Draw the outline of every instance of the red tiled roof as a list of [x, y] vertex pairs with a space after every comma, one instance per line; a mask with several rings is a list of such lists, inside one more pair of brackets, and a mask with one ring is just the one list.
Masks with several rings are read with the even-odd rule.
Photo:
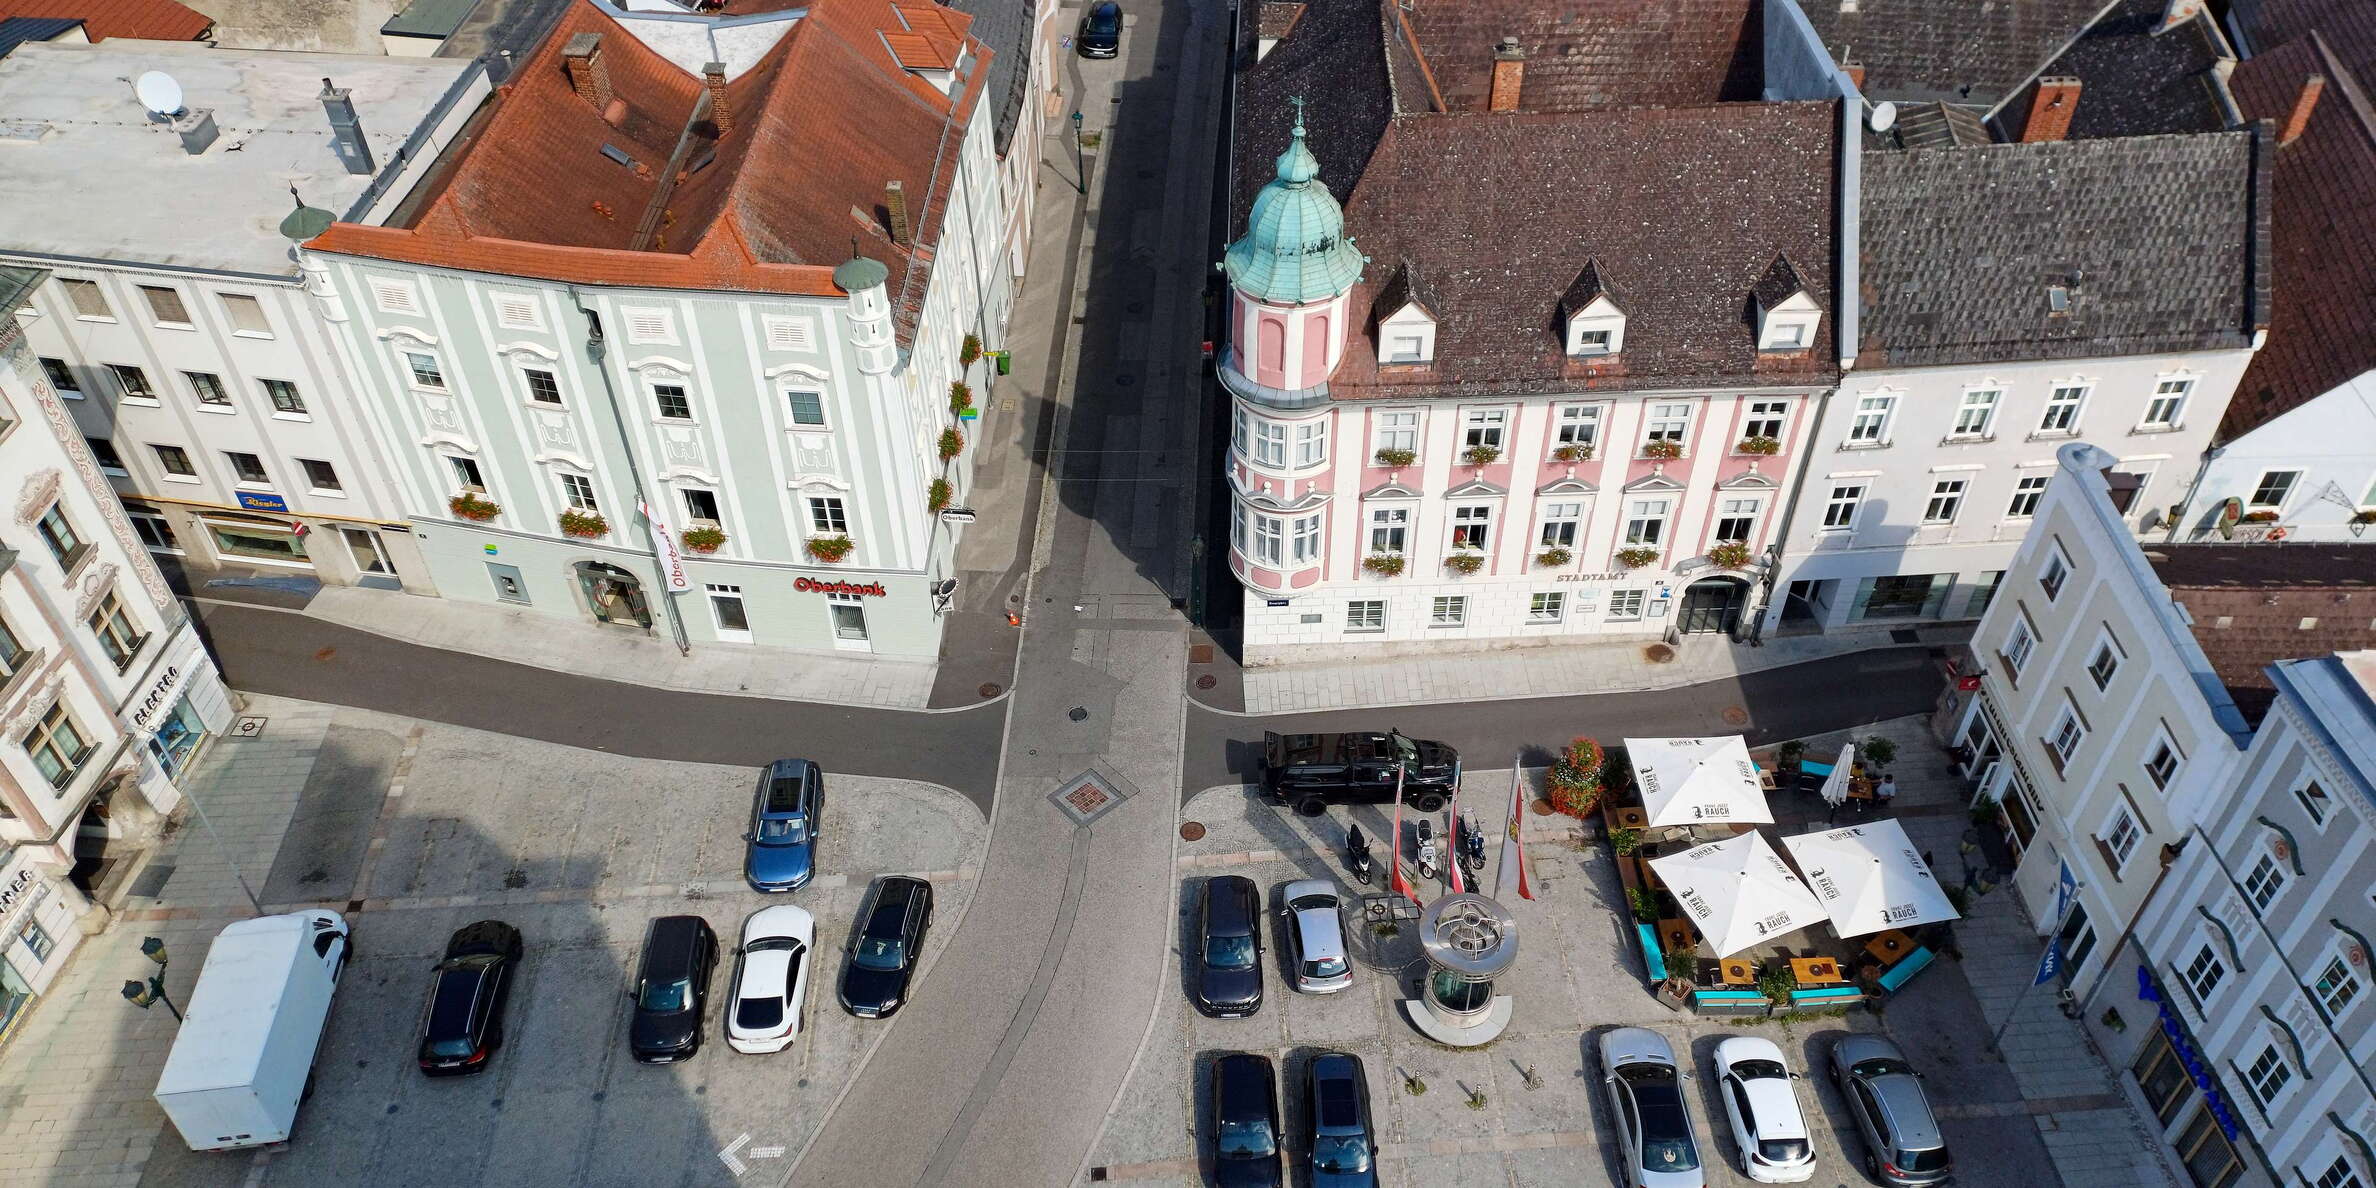
[[[730, 130], [718, 136], [701, 80], [652, 51], [592, 3], [575, 3], [412, 201], [396, 226], [335, 225], [309, 245], [318, 250], [562, 281], [832, 295], [831, 269], [851, 254], [852, 241], [890, 267], [904, 335], [911, 327], [954, 176], [954, 156], [977, 102], [988, 53], [977, 44], [965, 44], [966, 70], [949, 96], [904, 70], [885, 43], [886, 35], [946, 37], [952, 62], [969, 18], [934, 8], [914, 33], [888, 0], [818, 0], [766, 56], [726, 86]], [[581, 33], [597, 34], [614, 93], [626, 110], [615, 126], [575, 93], [563, 66], [562, 46]], [[910, 196], [913, 244], [893, 244], [879, 212], [886, 183], [897, 179]], [[630, 159], [622, 166], [601, 151], [607, 144]]]
[[919, 33], [900, 32], [884, 34], [884, 40], [901, 66], [910, 69], [947, 70], [951, 64], [930, 39]]
[[2236, 68], [2230, 84], [2246, 117], [2272, 119], [2282, 127], [2310, 74], [2323, 74], [2327, 81], [2301, 137], [2274, 150], [2274, 299], [2267, 342], [2248, 366], [2219, 428], [2222, 442], [2234, 439], [2376, 366], [2376, 115], [2368, 106], [2369, 67], [2376, 67], [2376, 15], [2369, 6], [2273, 3], [2263, 7], [2264, 19], [2293, 14], [2305, 35], [2262, 51]]
[[75, 19], [84, 22], [85, 32], [92, 42], [112, 38], [183, 41], [203, 40], [214, 27], [214, 19], [173, 0], [0, 0], [0, 19], [18, 17]]

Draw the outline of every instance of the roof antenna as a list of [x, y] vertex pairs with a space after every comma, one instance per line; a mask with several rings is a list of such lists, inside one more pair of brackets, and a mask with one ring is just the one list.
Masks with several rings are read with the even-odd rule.
[[859, 237], [853, 235], [850, 240], [851, 248], [851, 255], [853, 259], [858, 258], [860, 254]]

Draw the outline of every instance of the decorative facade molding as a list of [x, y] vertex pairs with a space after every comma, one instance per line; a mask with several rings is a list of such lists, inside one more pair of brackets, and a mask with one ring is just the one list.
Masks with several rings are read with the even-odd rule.
[[113, 561], [102, 561], [92, 567], [83, 580], [77, 603], [76, 616], [77, 620], [87, 620], [99, 603], [113, 587], [119, 568]]
[[20, 489], [15, 515], [19, 527], [31, 527], [54, 500], [62, 484], [62, 472], [55, 468], [48, 468], [27, 476]]

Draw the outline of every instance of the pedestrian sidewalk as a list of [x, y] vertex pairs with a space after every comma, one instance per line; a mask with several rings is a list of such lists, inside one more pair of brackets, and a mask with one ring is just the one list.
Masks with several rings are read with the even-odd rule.
[[216, 739], [181, 785], [213, 830], [185, 810], [130, 885], [142, 893], [128, 896], [104, 931], [88, 938], [0, 1054], [0, 1184], [69, 1188], [135, 1188], [160, 1142], [178, 1142], [150, 1097], [178, 1028], [167, 1009], [137, 1009], [119, 997], [123, 982], [148, 978], [157, 969], [138, 949], [143, 936], [165, 942], [167, 998], [185, 1003], [216, 931], [252, 913], [233, 866], [260, 892], [335, 712], [327, 706], [251, 697], [243, 712], [267, 719], [261, 736]]
[[860, 654], [844, 656], [749, 645], [700, 641], [684, 656], [664, 634], [605, 627], [512, 608], [352, 587], [326, 586], [302, 612], [334, 624], [411, 643], [587, 677], [683, 691], [902, 709], [925, 709], [933, 689], [937, 663]]
[[[1657, 639], [1646, 637], [1464, 652], [1443, 652], [1327, 663], [1302, 662], [1243, 671], [1244, 712], [1259, 715], [1289, 712], [1659, 690], [1716, 681], [1746, 673], [1905, 644], [1893, 631], [1868, 630], [1771, 638], [1758, 647], [1735, 643], [1722, 636], [1686, 636], [1671, 660], [1660, 662], [1646, 658]], [[1936, 646], [1968, 639], [1969, 625], [1917, 628], [1912, 642]]]

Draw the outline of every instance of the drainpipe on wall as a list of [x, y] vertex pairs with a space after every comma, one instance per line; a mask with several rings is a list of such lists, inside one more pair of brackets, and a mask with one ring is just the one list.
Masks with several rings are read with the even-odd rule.
[[629, 472], [632, 492], [637, 503], [636, 516], [642, 523], [648, 549], [654, 563], [654, 573], [660, 577], [655, 586], [665, 609], [680, 656], [690, 656], [689, 639], [676, 598], [676, 592], [669, 590], [665, 576], [667, 569], [651, 519], [642, 512], [648, 502], [635, 453], [607, 365], [605, 340], [598, 315], [584, 304], [575, 285], [566, 287], [572, 302], [587, 319], [586, 351], [600, 378], [608, 407], [619, 436]]
[[2210, 464], [2224, 454], [2225, 445], [2213, 445], [2205, 450], [2196, 472], [2179, 504], [2180, 514], [2171, 517], [2170, 525], [2162, 540], [2163, 544], [2173, 544], [2187, 514], [2193, 511], [2195, 499], [2206, 476]]
[[1801, 463], [1776, 522], [1779, 527], [1774, 541], [1767, 549], [1767, 567], [1762, 579], [1764, 595], [1752, 619], [1749, 646], [1762, 647], [1767, 611], [1773, 604], [1774, 592], [1780, 577], [1788, 529], [1792, 524], [1809, 473], [1814, 463], [1813, 452], [1816, 432], [1824, 423], [1830, 401], [1839, 389], [1835, 387], [1824, 391], [1818, 399], [1816, 413], [1809, 419]]

